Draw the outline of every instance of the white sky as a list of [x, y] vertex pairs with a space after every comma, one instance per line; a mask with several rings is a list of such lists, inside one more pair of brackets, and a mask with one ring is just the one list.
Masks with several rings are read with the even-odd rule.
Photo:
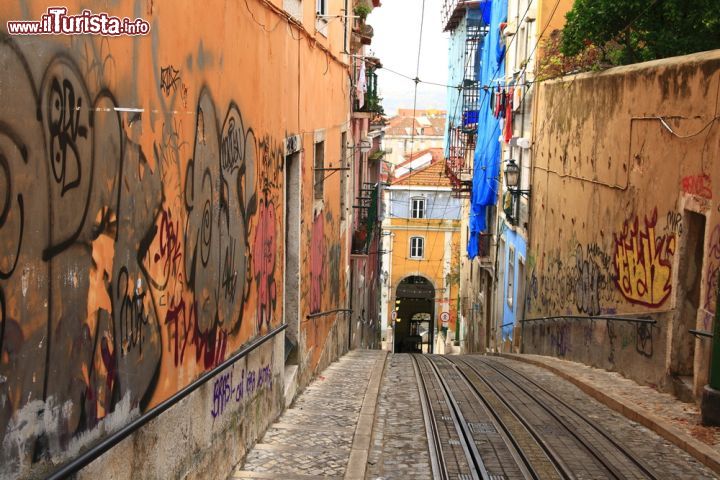
[[[423, 0], [383, 0], [381, 7], [373, 9], [367, 20], [374, 30], [374, 35], [370, 49], [382, 62], [383, 66], [412, 77], [416, 76], [420, 22]], [[441, 17], [441, 10], [444, 0], [425, 0], [424, 22], [421, 49], [419, 78], [423, 81], [430, 81], [443, 84], [447, 84], [447, 34], [442, 32]], [[414, 82], [383, 69], [378, 71], [378, 82], [379, 94], [382, 98], [386, 115], [390, 116], [396, 114], [397, 108], [413, 108]], [[446, 88], [421, 83], [418, 84], [417, 109], [430, 108], [446, 109]]]

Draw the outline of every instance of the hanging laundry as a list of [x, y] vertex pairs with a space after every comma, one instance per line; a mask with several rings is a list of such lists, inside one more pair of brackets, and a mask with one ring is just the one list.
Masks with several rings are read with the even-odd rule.
[[503, 133], [505, 142], [509, 143], [511, 139], [513, 134], [512, 110], [512, 101], [514, 93], [514, 87], [510, 87], [506, 97], [505, 123]]
[[507, 95], [505, 90], [504, 87], [501, 91], [500, 97], [499, 116], [501, 118], [505, 118], [505, 116], [507, 105]]
[[493, 108], [492, 112], [494, 117], [497, 118], [499, 117], [500, 107], [501, 96], [500, 89], [499, 87], [494, 87], [493, 90]]

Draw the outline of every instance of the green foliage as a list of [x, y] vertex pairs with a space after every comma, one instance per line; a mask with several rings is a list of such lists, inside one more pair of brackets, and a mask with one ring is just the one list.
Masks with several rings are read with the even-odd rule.
[[[544, 80], [584, 71], [595, 71], [612, 66], [612, 62], [603, 61], [603, 52], [593, 44], [587, 45], [585, 49], [574, 55], [565, 56], [561, 51], [562, 39], [562, 32], [555, 29], [543, 43], [543, 53], [540, 59], [538, 69], [538, 79]], [[614, 55], [615, 49], [609, 48], [610, 55]]]
[[575, 57], [590, 48], [599, 48], [602, 53], [601, 63], [616, 65], [627, 64], [715, 49], [720, 48], [720, 0], [576, 0], [573, 7], [566, 15], [566, 25], [563, 31], [560, 50], [564, 57]]
[[364, 3], [358, 3], [354, 8], [354, 14], [358, 16], [364, 21], [369, 13], [372, 11], [372, 7]]

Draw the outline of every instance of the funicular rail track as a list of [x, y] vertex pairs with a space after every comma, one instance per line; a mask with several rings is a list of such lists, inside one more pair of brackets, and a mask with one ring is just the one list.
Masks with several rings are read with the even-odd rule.
[[467, 357], [443, 357], [435, 355], [412, 355], [413, 363], [421, 396], [435, 478], [498, 480], [516, 478], [531, 479], [655, 479], [659, 478], [633, 452], [570, 404], [519, 371], [498, 361], [479, 356]]
[[495, 361], [479, 356], [474, 356], [461, 361], [477, 372], [480, 364], [495, 371], [533, 400], [535, 404], [544, 410], [564, 428], [607, 469], [608, 474], [615, 478], [636, 478], [659, 479], [659, 477], [627, 447], [614, 438], [594, 421], [583, 414], [570, 404], [521, 372], [499, 361]]

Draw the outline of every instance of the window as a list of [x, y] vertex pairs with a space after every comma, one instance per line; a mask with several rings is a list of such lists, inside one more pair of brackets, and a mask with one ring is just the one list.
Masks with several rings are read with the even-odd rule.
[[323, 187], [325, 171], [324, 170], [324, 141], [320, 141], [314, 144], [314, 199], [318, 200], [322, 200], [324, 191]]
[[316, 0], [316, 13], [315, 24], [317, 33], [319, 33], [327, 38], [328, 32], [328, 0]]
[[411, 218], [416, 219], [422, 219], [426, 217], [426, 198], [413, 198], [411, 201]]
[[507, 295], [507, 305], [511, 311], [513, 310], [514, 290], [515, 268], [515, 249], [512, 247], [509, 248], [508, 263], [507, 272], [508, 272]]
[[[340, 214], [341, 222], [345, 221], [347, 216], [346, 207], [346, 198], [347, 180], [349, 177], [349, 170], [340, 170]], [[346, 149], [347, 139], [347, 132], [341, 132], [340, 159], [340, 168], [346, 168], [346, 159], [347, 153]]]
[[424, 256], [424, 237], [410, 237], [410, 259], [422, 259]]

